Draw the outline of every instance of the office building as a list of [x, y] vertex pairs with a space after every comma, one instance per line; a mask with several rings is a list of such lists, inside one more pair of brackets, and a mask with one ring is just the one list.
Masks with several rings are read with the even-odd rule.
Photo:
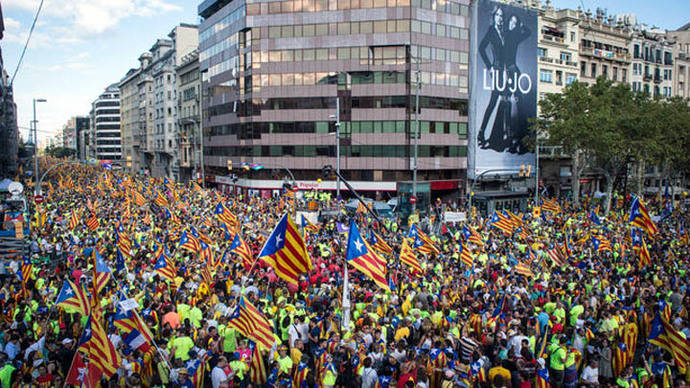
[[91, 145], [93, 152], [93, 157], [99, 160], [119, 160], [121, 157], [121, 138], [120, 115], [120, 95], [118, 84], [115, 83], [108, 86], [104, 91], [92, 104], [92, 109], [90, 113], [91, 131]]
[[178, 152], [179, 146], [177, 113], [177, 79], [175, 71], [177, 64], [181, 62], [183, 57], [196, 50], [198, 43], [198, 31], [195, 25], [181, 24], [173, 28], [167, 39], [158, 39], [150, 50], [139, 56], [139, 68], [129, 70], [119, 84], [122, 94], [122, 121], [125, 166], [134, 172], [143, 172], [159, 177], [164, 176], [177, 179], [179, 174]]
[[[199, 59], [202, 76], [202, 115], [204, 131], [204, 155], [207, 179], [226, 189], [263, 190], [262, 194], [282, 188], [283, 166], [293, 171], [300, 189], [336, 189], [333, 180], [318, 183], [323, 165], [336, 166], [336, 119], [340, 120], [340, 156], [342, 173], [357, 189], [375, 192], [395, 192], [400, 183], [412, 181], [416, 128], [415, 111], [418, 79], [421, 84], [418, 146], [419, 192], [435, 191], [439, 195], [463, 192], [466, 172], [469, 47], [469, 0], [299, 0], [260, 2], [205, 0], [197, 7], [202, 20], [199, 35]], [[262, 164], [263, 171], [235, 172], [241, 177], [236, 186], [229, 178], [228, 159], [236, 166], [241, 162]]]

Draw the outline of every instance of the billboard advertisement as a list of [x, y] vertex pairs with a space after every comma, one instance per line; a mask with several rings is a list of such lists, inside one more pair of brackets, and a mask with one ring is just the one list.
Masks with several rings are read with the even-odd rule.
[[468, 163], [468, 176], [473, 180], [489, 170], [519, 170], [521, 165], [535, 165], [535, 156], [533, 149], [534, 140], [529, 139], [529, 118], [536, 116], [537, 108], [537, 40], [539, 35], [537, 17], [535, 11], [486, 0], [480, 0], [473, 3], [472, 14], [471, 49], [472, 53], [470, 71], [471, 87], [469, 120], [470, 127], [468, 143], [469, 152]]

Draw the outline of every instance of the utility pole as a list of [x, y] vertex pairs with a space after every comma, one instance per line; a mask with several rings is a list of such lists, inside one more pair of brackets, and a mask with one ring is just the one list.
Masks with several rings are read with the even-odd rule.
[[33, 98], [33, 125], [34, 147], [34, 180], [35, 184], [34, 191], [35, 194], [41, 194], [41, 188], [38, 181], [38, 162], [37, 141], [38, 143], [37, 134], [37, 130], [36, 107], [36, 102], [45, 102], [48, 100], [40, 98], [39, 99]]
[[336, 130], [336, 164], [337, 176], [336, 185], [337, 193], [336, 198], [339, 202], [340, 198], [340, 109], [339, 96], [336, 99], [336, 124], [335, 122]]
[[[419, 96], [421, 85], [420, 63], [418, 57], [416, 57], [416, 78], [417, 84], [415, 102], [415, 126], [414, 149], [414, 160], [412, 194], [416, 199], [417, 195], [417, 183], [418, 161], [418, 153], [419, 131]], [[412, 214], [416, 213], [416, 207], [417, 199], [412, 205]]]
[[535, 202], [534, 207], [539, 206], [539, 144], [538, 133], [535, 137], [536, 151], [535, 173]]

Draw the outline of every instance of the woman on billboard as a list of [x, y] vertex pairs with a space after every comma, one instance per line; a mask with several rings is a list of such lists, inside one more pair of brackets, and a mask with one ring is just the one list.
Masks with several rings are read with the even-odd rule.
[[[519, 19], [517, 15], [512, 15], [506, 28], [504, 22], [504, 13], [502, 8], [498, 5], [493, 8], [491, 15], [492, 23], [479, 45], [479, 53], [485, 66], [484, 77], [484, 87], [491, 89], [491, 95], [485, 110], [478, 135], [478, 146], [483, 149], [491, 149], [498, 152], [521, 153], [527, 152], [526, 148], [521, 146], [521, 139], [526, 135], [520, 127], [523, 120], [520, 107], [520, 95], [529, 93], [532, 85], [528, 75], [520, 72], [516, 60], [519, 45], [529, 36], [530, 32]], [[497, 103], [499, 103], [488, 139], [485, 133], [489, 121], [494, 112]], [[491, 61], [487, 51], [491, 46]]]

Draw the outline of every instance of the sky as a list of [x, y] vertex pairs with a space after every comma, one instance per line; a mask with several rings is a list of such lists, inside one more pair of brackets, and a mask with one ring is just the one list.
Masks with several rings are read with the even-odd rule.
[[[44, 5], [24, 60], [14, 82], [15, 101], [18, 106], [18, 123], [22, 136], [26, 141], [32, 114], [32, 98], [45, 98], [47, 102], [37, 104], [38, 136], [41, 141], [57, 132], [72, 116], [88, 114], [92, 101], [110, 84], [119, 81], [129, 69], [138, 65], [137, 57], [152, 46], [156, 39], [166, 37], [173, 27], [181, 22], [199, 24], [199, 18], [196, 13], [198, 0], [44, 0]], [[636, 13], [638, 21], [664, 29], [676, 29], [690, 21], [690, 9], [685, 0], [552, 0], [553, 7], [576, 9], [578, 5], [593, 12], [598, 7], [606, 9], [609, 14]], [[9, 74], [13, 73], [40, 0], [1, 0], [6, 30], [4, 39], [0, 41], [4, 62]]]

